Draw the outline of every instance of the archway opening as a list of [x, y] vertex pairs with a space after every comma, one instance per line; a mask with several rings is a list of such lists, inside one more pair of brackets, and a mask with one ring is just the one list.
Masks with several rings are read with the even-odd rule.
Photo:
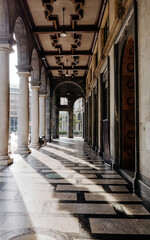
[[83, 137], [83, 128], [84, 120], [83, 122], [84, 108], [84, 104], [83, 100], [84, 102], [83, 98], [78, 98], [75, 102], [73, 108], [73, 129], [74, 137]]
[[[13, 46], [13, 48], [14, 52], [9, 55], [10, 66], [9, 70], [10, 80], [10, 133], [17, 133], [18, 125], [18, 110], [19, 92], [19, 78], [17, 74], [17, 68], [16, 70], [17, 60], [17, 46]], [[14, 37], [15, 39], [15, 36]]]
[[122, 60], [122, 64], [121, 85], [122, 95], [121, 99], [122, 104], [121, 119], [121, 129], [122, 135], [121, 133], [122, 152], [122, 156], [121, 167], [126, 173], [132, 177], [134, 176], [135, 166], [135, 99], [134, 78], [134, 40], [132, 36], [128, 38], [128, 39], [125, 46]]
[[68, 112], [66, 111], [59, 111], [59, 137], [67, 137], [68, 135]]

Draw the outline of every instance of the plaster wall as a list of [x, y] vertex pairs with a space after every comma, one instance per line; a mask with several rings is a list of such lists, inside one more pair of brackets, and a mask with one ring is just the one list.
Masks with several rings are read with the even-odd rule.
[[139, 144], [140, 150], [140, 173], [145, 177], [150, 178], [150, 78], [150, 29], [149, 25], [150, 21], [150, 1], [148, 0], [139, 0], [137, 1], [138, 5], [138, 49], [139, 71], [139, 124], [140, 122], [139, 130], [140, 146]]

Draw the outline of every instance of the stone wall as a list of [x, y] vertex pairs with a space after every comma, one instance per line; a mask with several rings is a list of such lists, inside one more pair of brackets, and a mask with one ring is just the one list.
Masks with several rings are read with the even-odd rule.
[[138, 45], [139, 77], [139, 111], [140, 133], [139, 131], [140, 137], [140, 173], [145, 177], [150, 179], [150, 25], [149, 27], [150, 19], [150, 1], [148, 0], [138, 0]]

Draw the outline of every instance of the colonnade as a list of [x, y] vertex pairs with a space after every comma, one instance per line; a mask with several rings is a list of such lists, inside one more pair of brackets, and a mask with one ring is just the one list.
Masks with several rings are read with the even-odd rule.
[[[31, 75], [31, 66], [17, 66], [19, 79], [19, 93], [18, 116], [18, 145], [17, 149], [15, 153], [20, 154], [27, 154], [31, 152], [30, 148], [35, 148], [35, 149], [39, 147], [39, 136], [45, 136], [50, 142], [51, 136], [51, 130], [53, 134], [53, 138], [59, 138], [59, 111], [56, 102], [56, 98], [52, 99], [50, 97], [50, 93], [47, 94], [45, 90], [43, 93], [43, 89], [40, 93], [40, 81], [37, 82], [37, 84], [31, 81], [31, 88], [32, 92], [31, 103], [31, 141], [29, 146], [29, 78]], [[0, 44], [0, 66], [1, 64], [0, 73], [0, 82], [1, 86], [0, 91], [0, 126], [1, 124], [0, 139], [2, 139], [0, 146], [0, 165], [7, 165], [13, 162], [13, 159], [10, 158], [8, 151], [9, 129], [9, 79], [9, 53], [14, 52], [10, 44], [4, 45]], [[68, 137], [73, 139], [73, 108], [68, 111]]]
[[[39, 135], [46, 136], [46, 100], [47, 94], [39, 94], [40, 86], [35, 86], [31, 84], [32, 95], [31, 100], [31, 143], [29, 146], [29, 85], [29, 78], [31, 75], [31, 66], [17, 66], [19, 79], [19, 92], [18, 115], [18, 145], [16, 153], [19, 154], [27, 154], [31, 152], [30, 148], [39, 148]], [[9, 81], [9, 53], [14, 52], [10, 44], [5, 45], [1, 44], [0, 47], [0, 66], [1, 64], [0, 73], [0, 86], [1, 84], [0, 93], [0, 127], [1, 125], [0, 137], [1, 141], [0, 146], [0, 166], [5, 166], [12, 163], [14, 161], [10, 157], [8, 151], [9, 129], [9, 88], [10, 90]], [[50, 118], [49, 121], [50, 124]]]

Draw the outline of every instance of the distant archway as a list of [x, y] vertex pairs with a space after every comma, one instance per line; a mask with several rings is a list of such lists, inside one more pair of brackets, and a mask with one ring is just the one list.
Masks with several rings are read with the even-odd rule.
[[83, 138], [84, 122], [84, 100], [83, 98], [79, 98], [74, 102], [73, 111], [73, 128], [74, 136], [80, 136], [80, 137], [82, 136]]

